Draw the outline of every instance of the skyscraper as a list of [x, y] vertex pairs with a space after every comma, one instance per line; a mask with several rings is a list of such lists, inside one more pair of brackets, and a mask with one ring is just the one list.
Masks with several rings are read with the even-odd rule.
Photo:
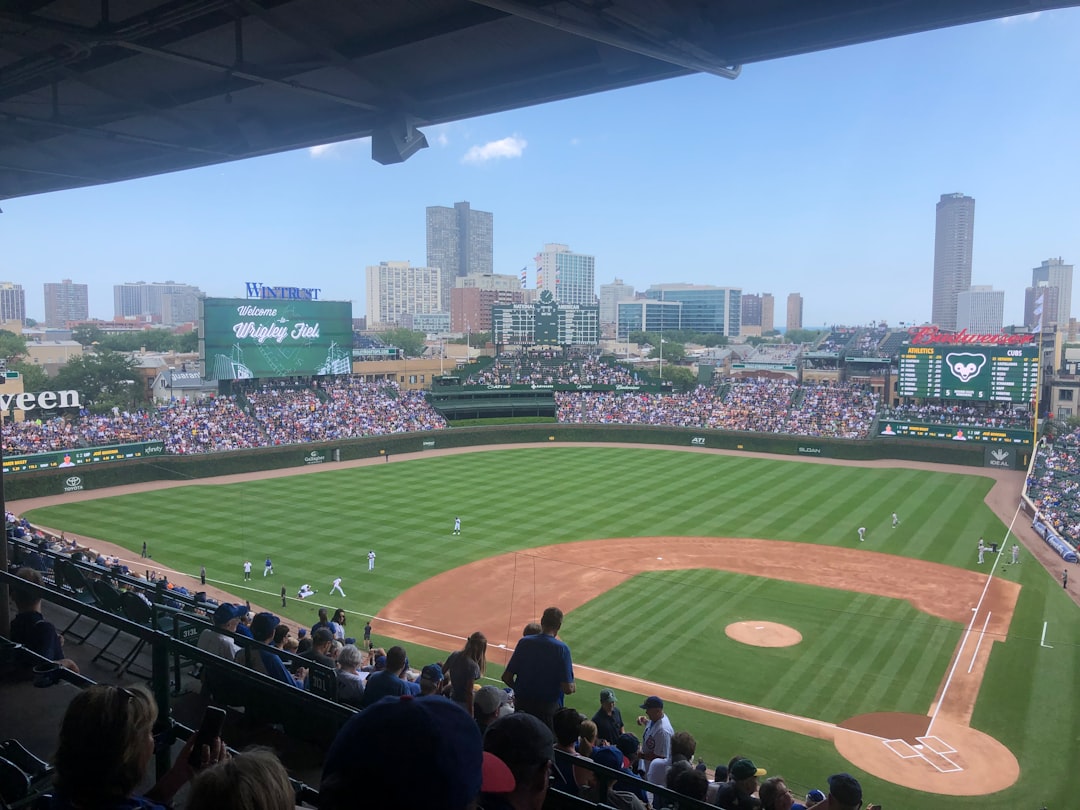
[[166, 323], [183, 323], [194, 321], [197, 316], [198, 299], [204, 295], [197, 286], [168, 281], [163, 283], [150, 283], [142, 282], [114, 285], [114, 315], [116, 319], [137, 318]]
[[493, 271], [493, 213], [471, 209], [468, 201], [456, 203], [453, 208], [438, 206], [428, 206], [426, 212], [427, 267], [442, 269], [440, 309], [449, 313], [450, 305], [450, 291], [454, 286], [454, 278], [475, 274], [491, 275]]
[[379, 329], [401, 324], [402, 315], [440, 313], [441, 278], [442, 270], [431, 267], [412, 267], [408, 261], [390, 261], [366, 267], [366, 300], [367, 328]]
[[790, 293], [787, 299], [786, 330], [803, 329], [803, 299], [800, 293]]
[[574, 253], [564, 244], [548, 243], [536, 258], [537, 268], [537, 290], [550, 289], [558, 303], [591, 306], [596, 304], [595, 273], [595, 256]]
[[21, 284], [9, 282], [0, 282], [0, 322], [16, 321], [24, 325], [26, 316], [25, 292]]
[[1054, 316], [1058, 309], [1059, 288], [1044, 281], [1034, 286], [1025, 288], [1024, 326], [1030, 329], [1036, 329], [1040, 331], [1053, 328]]
[[1071, 315], [1072, 287], [1073, 266], [1064, 264], [1061, 258], [1044, 260], [1039, 267], [1032, 269], [1032, 287], [1038, 287], [1044, 283], [1049, 287], [1056, 287], [1058, 291], [1056, 298], [1056, 306], [1053, 310], [1044, 305], [1043, 314], [1043, 323], [1046, 328], [1053, 324], [1063, 329], [1068, 325]]
[[999, 334], [1003, 328], [1005, 291], [996, 291], [990, 286], [978, 285], [957, 293], [957, 315], [955, 327], [958, 331], [963, 330], [976, 334]]
[[957, 330], [957, 295], [971, 286], [973, 236], [975, 200], [960, 193], [942, 194], [937, 204], [935, 242], [932, 308], [931, 321], [945, 331]]
[[44, 283], [45, 326], [52, 328], [63, 328], [67, 322], [87, 321], [89, 317], [88, 304], [88, 286], [84, 284], [75, 284], [68, 278], [59, 283]]
[[633, 300], [636, 291], [633, 286], [625, 283], [617, 277], [612, 283], [600, 285], [599, 304], [600, 308], [599, 315], [601, 324], [613, 324], [617, 322], [619, 301]]

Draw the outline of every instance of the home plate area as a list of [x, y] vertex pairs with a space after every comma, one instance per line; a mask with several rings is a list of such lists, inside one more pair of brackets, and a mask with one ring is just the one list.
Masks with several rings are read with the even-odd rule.
[[913, 745], [902, 739], [891, 739], [883, 741], [884, 745], [897, 755], [903, 759], [921, 758], [942, 773], [949, 773], [963, 771], [962, 767], [952, 760], [949, 756], [957, 753], [956, 749], [936, 736], [920, 736], [915, 738], [917, 743]]

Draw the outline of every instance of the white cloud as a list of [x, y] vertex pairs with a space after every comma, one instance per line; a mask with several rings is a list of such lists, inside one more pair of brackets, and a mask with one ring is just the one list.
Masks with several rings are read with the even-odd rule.
[[502, 139], [471, 147], [462, 158], [463, 163], [479, 164], [498, 159], [515, 158], [521, 157], [527, 145], [527, 140], [517, 135], [513, 135]]
[[324, 144], [310, 147], [308, 151], [310, 156], [313, 158], [320, 158], [333, 157], [337, 144]]
[[334, 159], [344, 157], [349, 153], [357, 149], [370, 143], [370, 138], [360, 138], [351, 140], [319, 145], [308, 148], [309, 156], [313, 159]]
[[1032, 22], [1038, 19], [1044, 12], [1039, 11], [1026, 14], [1016, 15], [1009, 17], [1001, 18], [1000, 21], [1003, 24], [1008, 25]]

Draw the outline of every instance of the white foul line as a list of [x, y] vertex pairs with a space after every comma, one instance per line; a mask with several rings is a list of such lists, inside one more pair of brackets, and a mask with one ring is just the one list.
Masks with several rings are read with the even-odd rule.
[[971, 673], [978, 654], [979, 649], [982, 641], [985, 636], [987, 628], [992, 612], [988, 611], [984, 625], [980, 633], [978, 641], [972, 655], [967, 672], [969, 674]]
[[[994, 555], [994, 561], [979, 599], [973, 610], [972, 617], [955, 657], [924, 736], [930, 736], [941, 707], [944, 703], [946, 695], [951, 683], [965, 646], [970, 635], [993, 578], [993, 574], [1003, 554], [999, 553]], [[1022, 507], [1022, 502], [1017, 508], [1007, 530], [1002, 545], [1002, 549], [1012, 532], [1013, 527]]]
[[1041, 646], [1047, 648], [1053, 648], [1052, 645], [1045, 644], [1045, 639], [1047, 628], [1048, 622], [1044, 621], [1043, 632], [1042, 630]]

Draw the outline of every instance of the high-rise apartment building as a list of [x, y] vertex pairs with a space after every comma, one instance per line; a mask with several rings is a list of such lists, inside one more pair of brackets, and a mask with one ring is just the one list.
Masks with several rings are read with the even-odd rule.
[[550, 243], [545, 245], [543, 251], [536, 256], [537, 290], [550, 289], [558, 303], [588, 306], [596, 305], [595, 271], [595, 256], [573, 253], [567, 245]]
[[804, 303], [803, 298], [800, 293], [790, 293], [787, 299], [786, 326], [786, 330], [803, 329], [803, 311]]
[[168, 281], [163, 283], [150, 283], [142, 282], [114, 285], [114, 315], [116, 319], [139, 318], [167, 324], [177, 324], [193, 322], [197, 319], [198, 301], [204, 295], [197, 286]]
[[957, 330], [957, 295], [971, 287], [973, 237], [975, 200], [960, 193], [942, 194], [937, 204], [931, 321], [943, 330], [952, 331]]
[[453, 207], [431, 206], [426, 208], [426, 223], [427, 267], [443, 270], [440, 306], [444, 312], [450, 310], [450, 291], [454, 286], [454, 279], [472, 274], [489, 275], [493, 273], [493, 213], [473, 210], [468, 201], [456, 203]]
[[769, 333], [775, 331], [775, 297], [770, 293], [762, 293], [761, 298], [761, 328], [763, 334]]
[[400, 324], [404, 314], [425, 314], [441, 312], [442, 270], [434, 267], [414, 267], [407, 261], [390, 261], [366, 267], [366, 316], [368, 329], [385, 329]]
[[743, 294], [741, 298], [741, 324], [743, 328], [752, 327], [760, 328], [762, 316], [762, 303], [761, 296], [757, 294]]
[[[1058, 310], [1059, 289], [1055, 286], [1050, 286], [1048, 282], [1043, 281], [1034, 286], [1025, 288], [1024, 324], [1026, 328], [1040, 331], [1053, 328], [1055, 314]], [[1061, 327], [1068, 328], [1068, 322]]]
[[955, 328], [959, 331], [964, 330], [976, 334], [998, 334], [1002, 331], [1004, 316], [1004, 291], [995, 291], [991, 286], [975, 285], [957, 294], [957, 316]]
[[1063, 329], [1068, 326], [1071, 315], [1073, 266], [1064, 264], [1060, 257], [1055, 259], [1048, 259], [1043, 261], [1040, 266], [1032, 270], [1032, 287], [1038, 287], [1042, 282], [1051, 287], [1056, 287], [1058, 291], [1055, 308], [1051, 309], [1044, 307], [1043, 312], [1043, 325], [1048, 328], [1053, 324]]
[[88, 286], [84, 284], [75, 284], [68, 278], [59, 283], [44, 282], [45, 326], [51, 328], [62, 328], [69, 322], [81, 322], [89, 319], [88, 302]]
[[26, 315], [25, 292], [21, 284], [9, 282], [0, 282], [0, 323], [9, 321], [25, 324]]
[[635, 290], [633, 286], [625, 283], [616, 277], [612, 283], [599, 285], [599, 315], [601, 324], [615, 324], [618, 319], [618, 303], [622, 301], [631, 300], [635, 297]]
[[677, 283], [652, 285], [645, 293], [647, 299], [665, 301], [676, 301], [681, 303], [681, 329], [691, 331], [735, 337], [740, 335], [742, 310], [741, 302], [742, 290], [737, 288]]

